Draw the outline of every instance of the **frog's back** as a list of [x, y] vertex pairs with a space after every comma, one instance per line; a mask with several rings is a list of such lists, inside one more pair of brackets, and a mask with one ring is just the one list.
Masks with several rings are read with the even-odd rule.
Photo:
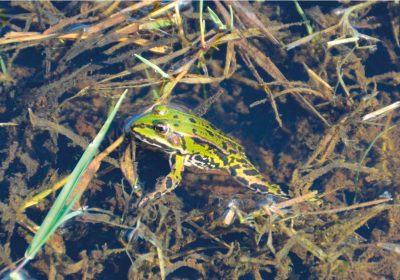
[[169, 116], [166, 116], [167, 119], [172, 120], [172, 124], [174, 127], [174, 129], [187, 136], [190, 136], [195, 141], [207, 143], [213, 146], [227, 155], [230, 154], [237, 154], [244, 155], [244, 149], [238, 142], [231, 138], [227, 136], [221, 131], [215, 127], [209, 122], [203, 118], [197, 117], [182, 111], [178, 110], [174, 108], [170, 108], [168, 112]]

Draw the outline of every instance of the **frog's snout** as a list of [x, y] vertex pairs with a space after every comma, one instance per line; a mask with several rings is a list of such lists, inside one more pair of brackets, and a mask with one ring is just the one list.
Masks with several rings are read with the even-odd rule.
[[128, 117], [125, 121], [123, 127], [123, 133], [126, 134], [130, 133], [132, 131], [132, 127], [136, 120], [136, 116], [131, 116], [133, 117]]
[[148, 112], [150, 107], [148, 106], [141, 109], [138, 113], [127, 118], [124, 123], [123, 130], [123, 131], [125, 134], [130, 133], [132, 132], [132, 128], [136, 125], [134, 124], [140, 119]]

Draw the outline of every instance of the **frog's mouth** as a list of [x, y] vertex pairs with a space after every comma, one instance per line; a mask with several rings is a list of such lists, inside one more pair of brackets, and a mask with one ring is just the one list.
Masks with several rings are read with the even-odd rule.
[[123, 130], [124, 133], [127, 134], [132, 132], [131, 128], [134, 123], [141, 118], [151, 110], [153, 106], [151, 105], [152, 106], [147, 106], [139, 110], [137, 114], [134, 115], [127, 118], [124, 123]]

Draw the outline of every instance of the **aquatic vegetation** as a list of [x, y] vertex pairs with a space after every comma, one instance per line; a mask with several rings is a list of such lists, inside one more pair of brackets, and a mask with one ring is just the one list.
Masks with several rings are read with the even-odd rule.
[[[91, 279], [107, 278], [111, 275], [120, 279], [264, 279], [297, 277], [330, 279], [377, 278], [400, 278], [398, 262], [400, 227], [399, 189], [400, 185], [399, 68], [399, 24], [400, 5], [396, 2], [291, 2], [273, 3], [258, 1], [152, 1], [137, 2], [122, 1], [106, 2], [11, 1], [2, 5], [0, 30], [1, 132], [0, 205], [0, 278], [16, 268], [36, 232], [45, 230], [39, 226], [56, 201], [80, 156], [100, 129], [116, 99], [125, 90], [129, 90], [113, 125], [100, 147], [95, 161], [105, 163], [88, 171], [68, 221], [57, 223], [43, 248], [34, 251], [35, 256], [20, 274], [24, 277], [65, 277]], [[290, 200], [277, 201], [243, 188], [230, 176], [211, 169], [179, 173], [178, 190], [140, 204], [169, 174], [169, 163], [161, 149], [153, 150], [125, 134], [123, 126], [129, 116], [141, 114], [147, 108], [170, 107], [172, 103], [189, 108], [180, 110], [178, 116], [192, 116], [196, 120], [224, 131], [210, 139], [203, 136], [208, 127], [200, 126], [194, 135], [214, 146], [223, 138], [235, 139], [237, 151], [245, 148], [246, 158], [270, 183], [282, 185]], [[156, 145], [162, 140], [151, 138]], [[195, 128], [186, 124], [185, 130]]]

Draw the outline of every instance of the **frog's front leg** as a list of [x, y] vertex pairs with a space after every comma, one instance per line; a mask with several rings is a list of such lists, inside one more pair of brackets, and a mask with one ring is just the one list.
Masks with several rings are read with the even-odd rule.
[[184, 170], [184, 165], [186, 156], [182, 155], [174, 154], [170, 154], [170, 160], [171, 172], [157, 183], [155, 191], [145, 196], [141, 201], [139, 205], [140, 206], [144, 205], [146, 202], [157, 199], [166, 194], [174, 190], [178, 186], [181, 181], [182, 177], [182, 173]]

